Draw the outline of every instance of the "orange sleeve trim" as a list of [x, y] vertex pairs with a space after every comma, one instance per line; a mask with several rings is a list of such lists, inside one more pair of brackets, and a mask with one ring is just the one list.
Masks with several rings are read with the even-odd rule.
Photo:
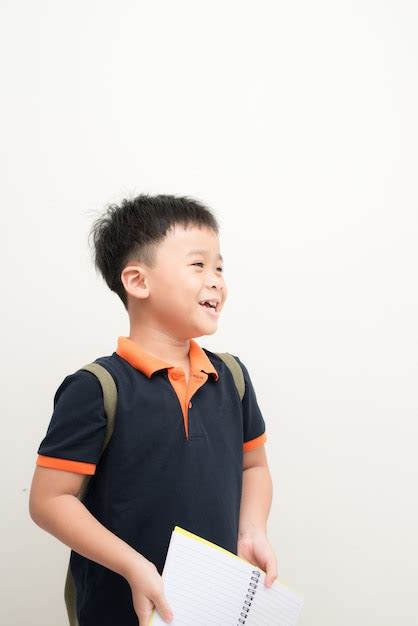
[[96, 470], [96, 465], [94, 464], [58, 458], [40, 455], [39, 454], [37, 459], [36, 464], [37, 465], [49, 468], [90, 475], [94, 475]]
[[261, 434], [263, 435], [258, 436], [258, 437], [246, 442], [244, 442], [243, 447], [243, 451], [245, 452], [251, 450], [260, 446], [266, 442], [267, 441], [267, 437], [266, 433]]

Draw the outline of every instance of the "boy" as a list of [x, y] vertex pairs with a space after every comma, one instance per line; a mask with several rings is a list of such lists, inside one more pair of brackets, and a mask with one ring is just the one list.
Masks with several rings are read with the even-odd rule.
[[[192, 338], [216, 332], [218, 318], [227, 297], [218, 237], [219, 225], [213, 214], [200, 202], [188, 197], [140, 195], [132, 200], [123, 200], [120, 206], [111, 205], [92, 227], [96, 265], [111, 290], [121, 298], [130, 318], [130, 337], [119, 336], [115, 353], [95, 359], [113, 375], [119, 394], [113, 436], [99, 461], [106, 425], [101, 386], [94, 374], [82, 369], [65, 377], [54, 396], [54, 411], [45, 437], [41, 443], [31, 489], [29, 509], [34, 522], [72, 548], [70, 562], [77, 593], [77, 613], [80, 626], [139, 626], [148, 626], [154, 607], [167, 623], [173, 616], [163, 590], [162, 572], [172, 530], [176, 524], [203, 537], [266, 570], [268, 588], [277, 576], [277, 563], [265, 532], [272, 499], [272, 483], [265, 452], [265, 425], [247, 369], [240, 360], [245, 380], [245, 393], [241, 403], [230, 370], [216, 354], [200, 347]], [[76, 499], [85, 473], [92, 476], [83, 503]], [[244, 297], [249, 300], [255, 294], [249, 289]]]

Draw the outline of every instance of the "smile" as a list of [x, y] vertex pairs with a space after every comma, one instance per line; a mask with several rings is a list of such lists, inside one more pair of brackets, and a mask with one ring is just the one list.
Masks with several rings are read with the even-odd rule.
[[215, 318], [219, 317], [220, 313], [220, 312], [216, 310], [216, 309], [206, 305], [202, 305], [200, 304], [198, 305], [202, 307], [200, 308], [204, 308], [208, 314]]

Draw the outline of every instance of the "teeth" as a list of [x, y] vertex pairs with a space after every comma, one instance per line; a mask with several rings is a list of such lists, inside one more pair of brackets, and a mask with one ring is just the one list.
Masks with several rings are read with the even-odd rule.
[[211, 304], [209, 305], [213, 306], [211, 307], [216, 309], [217, 303], [216, 301], [202, 301], [198, 304], [204, 305], [206, 303]]

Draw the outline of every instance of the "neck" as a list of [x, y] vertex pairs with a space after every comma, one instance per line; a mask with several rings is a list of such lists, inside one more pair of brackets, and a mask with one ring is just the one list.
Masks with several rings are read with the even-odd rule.
[[151, 355], [169, 363], [175, 363], [187, 361], [190, 348], [190, 340], [180, 340], [157, 329], [143, 326], [134, 328], [131, 325], [129, 339], [137, 343], [140, 348]]

